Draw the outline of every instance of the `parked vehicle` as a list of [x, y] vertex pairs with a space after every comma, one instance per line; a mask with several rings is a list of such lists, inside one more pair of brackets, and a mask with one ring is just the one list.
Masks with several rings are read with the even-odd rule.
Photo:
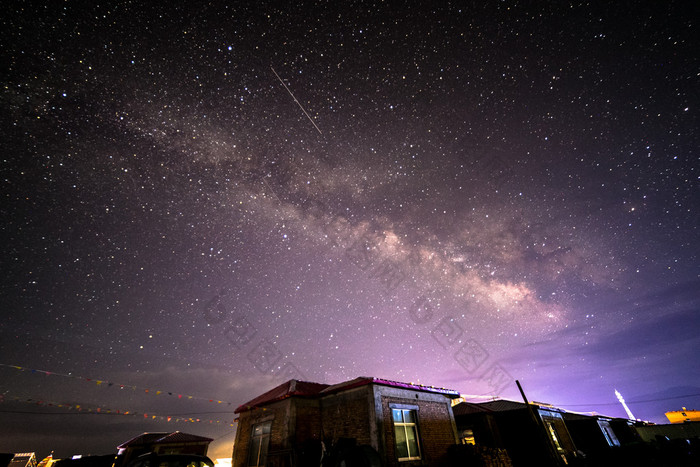
[[127, 467], [214, 467], [213, 461], [206, 456], [187, 454], [165, 454], [161, 455], [153, 453], [147, 453], [140, 456], [130, 462]]

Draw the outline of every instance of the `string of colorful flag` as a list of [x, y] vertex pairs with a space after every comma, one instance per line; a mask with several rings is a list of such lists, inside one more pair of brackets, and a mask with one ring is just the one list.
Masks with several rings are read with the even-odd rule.
[[61, 403], [39, 399], [15, 397], [8, 398], [6, 393], [0, 396], [0, 403], [8, 401], [30, 404], [36, 406], [55, 408], [60, 408], [87, 414], [124, 415], [128, 416], [141, 417], [145, 419], [170, 422], [203, 423], [233, 426], [239, 420], [219, 420], [188, 417], [177, 415], [163, 415], [137, 411], [113, 409], [100, 406], [92, 406], [88, 404], [78, 403]]
[[224, 404], [231, 406], [231, 402], [185, 394], [172, 391], [168, 391], [143, 387], [127, 384], [123, 384], [101, 379], [90, 378], [68, 374], [60, 373], [8, 364], [0, 363], [0, 367], [10, 368], [25, 372], [29, 372], [35, 374], [43, 374], [47, 376], [58, 376], [77, 380], [81, 380], [98, 386], [113, 387], [117, 387], [121, 389], [130, 389], [136, 391], [142, 391], [147, 394], [152, 395], [165, 395], [175, 397], [179, 399], [206, 401], [211, 403]]

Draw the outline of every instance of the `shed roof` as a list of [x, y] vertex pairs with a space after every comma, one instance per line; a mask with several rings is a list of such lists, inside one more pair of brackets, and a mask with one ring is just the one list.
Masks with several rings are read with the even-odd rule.
[[453, 412], [455, 416], [464, 415], [468, 415], [476, 413], [493, 413], [494, 411], [488, 408], [483, 406], [482, 404], [466, 402], [461, 402], [453, 407]]
[[527, 408], [527, 406], [524, 402], [520, 402], [502, 399], [498, 399], [498, 400], [480, 403], [478, 405], [484, 408], [494, 412], [500, 412], [504, 411], [517, 410]]
[[[476, 404], [494, 412], [501, 412], [526, 409], [529, 406], [523, 402], [502, 399]], [[539, 402], [530, 402], [530, 405], [539, 410], [544, 411], [561, 413], [565, 413], [565, 410], [552, 405]]]

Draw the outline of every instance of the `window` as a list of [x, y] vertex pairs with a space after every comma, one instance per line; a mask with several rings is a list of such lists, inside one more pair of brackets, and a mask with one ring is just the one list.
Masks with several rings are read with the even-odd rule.
[[462, 444], [466, 444], [475, 445], [475, 437], [472, 429], [465, 429], [460, 432], [460, 437], [459, 437], [461, 445]]
[[269, 444], [271, 425], [271, 420], [253, 425], [252, 429], [248, 455], [248, 467], [259, 467], [265, 465]]
[[551, 422], [547, 421], [546, 420], [546, 425], [557, 450], [559, 451], [563, 451], [563, 449], [557, 436], [557, 434], [556, 430], [554, 426]]
[[417, 410], [410, 409], [392, 408], [392, 416], [394, 424], [395, 437], [396, 441], [396, 453], [399, 461], [403, 461], [420, 459], [420, 454], [417, 421]]
[[619, 439], [618, 441], [617, 437], [609, 424], [610, 423], [604, 420], [598, 420], [598, 423], [609, 446], [620, 446]]

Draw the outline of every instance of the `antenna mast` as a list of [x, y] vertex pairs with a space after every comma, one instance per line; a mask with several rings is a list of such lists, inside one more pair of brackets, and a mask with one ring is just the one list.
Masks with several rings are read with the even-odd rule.
[[627, 414], [629, 419], [633, 420], [637, 420], [636, 419], [628, 407], [623, 397], [619, 391], [615, 390], [615, 394], [618, 399], [623, 406]]

